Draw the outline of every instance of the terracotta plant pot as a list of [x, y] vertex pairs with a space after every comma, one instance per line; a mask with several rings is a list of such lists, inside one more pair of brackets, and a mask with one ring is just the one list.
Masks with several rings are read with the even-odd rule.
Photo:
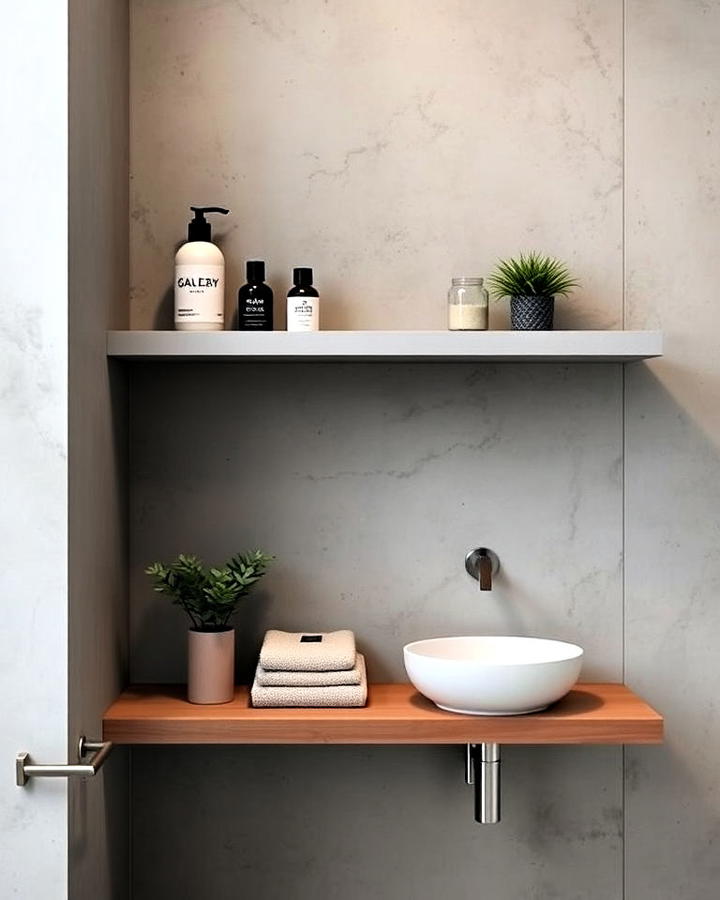
[[191, 703], [202, 704], [219, 704], [231, 701], [234, 696], [234, 677], [235, 631], [229, 627], [218, 632], [207, 632], [190, 629], [188, 633], [188, 699]]

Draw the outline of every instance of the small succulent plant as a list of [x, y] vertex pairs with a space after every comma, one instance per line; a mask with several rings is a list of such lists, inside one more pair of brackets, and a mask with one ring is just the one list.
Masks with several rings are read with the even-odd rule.
[[536, 297], [545, 299], [559, 295], [567, 295], [580, 284], [572, 276], [564, 263], [549, 256], [533, 252], [525, 254], [521, 253], [519, 257], [500, 260], [488, 281], [491, 293], [496, 300], [505, 297]]

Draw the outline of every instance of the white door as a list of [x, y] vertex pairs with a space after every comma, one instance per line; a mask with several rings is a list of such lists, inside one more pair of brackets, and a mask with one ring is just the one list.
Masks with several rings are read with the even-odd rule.
[[37, 779], [21, 789], [15, 785], [14, 762], [17, 752], [27, 750], [40, 762], [62, 762], [68, 760], [67, 702], [67, 260], [67, 6], [56, 0], [6, 4], [3, 13], [3, 47], [0, 98], [0, 179], [2, 183], [0, 221], [0, 515], [2, 623], [0, 633], [0, 896], [25, 900], [59, 900], [67, 896], [68, 822], [68, 783], [63, 779]]

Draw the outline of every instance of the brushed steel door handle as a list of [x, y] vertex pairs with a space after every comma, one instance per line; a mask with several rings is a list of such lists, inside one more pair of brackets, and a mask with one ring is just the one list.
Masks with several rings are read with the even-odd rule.
[[39, 777], [90, 777], [96, 775], [111, 752], [113, 745], [111, 741], [91, 741], [81, 736], [78, 743], [78, 762], [74, 764], [36, 764], [32, 762], [30, 755], [26, 751], [16, 755], [16, 784], [20, 787], [25, 786], [30, 778]]

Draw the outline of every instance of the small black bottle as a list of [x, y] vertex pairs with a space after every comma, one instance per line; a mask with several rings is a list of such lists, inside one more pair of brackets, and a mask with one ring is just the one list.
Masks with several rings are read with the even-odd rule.
[[293, 286], [288, 293], [287, 300], [287, 331], [319, 331], [319, 293], [313, 286], [313, 269], [308, 267], [295, 267], [293, 271]]
[[252, 260], [246, 262], [246, 275], [248, 283], [242, 286], [238, 292], [238, 330], [252, 330], [273, 331], [273, 293], [270, 287], [264, 283], [265, 273], [265, 265], [263, 261]]

